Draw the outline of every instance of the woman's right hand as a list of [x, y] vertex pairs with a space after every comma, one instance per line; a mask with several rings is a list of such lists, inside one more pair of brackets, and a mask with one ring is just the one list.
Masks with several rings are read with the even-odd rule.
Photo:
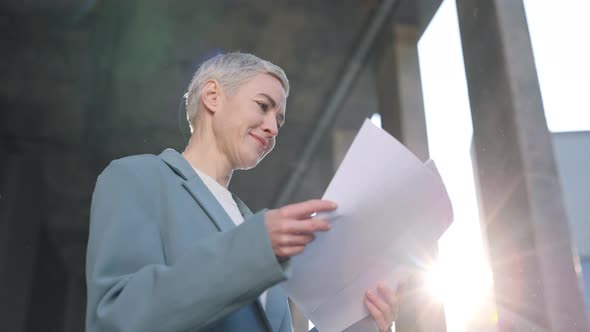
[[265, 222], [274, 253], [279, 260], [284, 260], [301, 253], [307, 244], [314, 240], [314, 233], [320, 231], [324, 232], [330, 230], [331, 226], [326, 220], [311, 217], [313, 213], [320, 212], [327, 212], [335, 210], [337, 207], [336, 203], [325, 200], [309, 200], [303, 202], [287, 205], [280, 208], [268, 211], [265, 216]]

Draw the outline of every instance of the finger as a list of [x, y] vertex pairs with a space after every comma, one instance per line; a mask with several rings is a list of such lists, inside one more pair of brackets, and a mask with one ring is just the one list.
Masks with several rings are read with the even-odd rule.
[[299, 254], [303, 252], [305, 247], [306, 246], [282, 246], [284, 247], [279, 247], [275, 253], [278, 257], [284, 258], [288, 258]]
[[287, 233], [296, 234], [307, 234], [316, 232], [321, 231], [327, 231], [331, 229], [331, 224], [325, 220], [321, 219], [310, 218], [303, 220], [291, 220], [286, 226], [284, 231]]
[[380, 310], [367, 298], [366, 297], [364, 302], [372, 317], [376, 323], [379, 329], [379, 331], [386, 331], [390, 328], [389, 327], [387, 323]]
[[384, 284], [383, 283], [379, 283], [377, 287], [378, 292], [385, 301], [393, 310], [395, 312], [398, 300], [397, 301], [398, 296], [393, 290]]
[[394, 308], [392, 307], [381, 298], [376, 291], [372, 290], [368, 290], [366, 294], [367, 294], [367, 297], [371, 302], [374, 305], [381, 311], [382, 315], [387, 322], [393, 322], [393, 318]]
[[311, 215], [316, 212], [333, 211], [337, 207], [336, 203], [330, 201], [324, 200], [319, 200], [310, 200], [306, 201], [285, 206], [280, 209], [281, 213], [286, 217], [291, 218], [307, 218]]
[[295, 235], [289, 234], [284, 234], [286, 235], [282, 235], [279, 239], [279, 245], [282, 246], [297, 246], [306, 245], [315, 239], [315, 236], [312, 234], [299, 234]]

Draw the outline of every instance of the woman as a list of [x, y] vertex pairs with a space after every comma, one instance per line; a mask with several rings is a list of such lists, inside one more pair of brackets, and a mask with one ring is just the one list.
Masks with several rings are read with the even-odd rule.
[[[192, 134], [188, 145], [182, 155], [168, 148], [158, 156], [150, 155], [133, 156], [113, 161], [98, 178], [92, 202], [86, 273], [87, 277], [88, 297], [86, 324], [87, 331], [292, 331], [286, 295], [276, 285], [289, 277], [289, 258], [300, 253], [314, 238], [313, 233], [331, 229], [327, 221], [310, 217], [314, 212], [331, 211], [336, 208], [335, 202], [312, 200], [252, 214], [242, 201], [227, 190], [234, 170], [254, 168], [273, 148], [280, 128], [284, 123], [286, 101], [289, 91], [288, 81], [282, 69], [250, 54], [230, 53], [216, 56], [202, 64], [195, 74], [187, 93], [187, 115]], [[385, 331], [392, 325], [395, 309], [395, 295], [389, 288], [381, 286], [378, 290], [368, 290], [365, 302], [380, 331]]]

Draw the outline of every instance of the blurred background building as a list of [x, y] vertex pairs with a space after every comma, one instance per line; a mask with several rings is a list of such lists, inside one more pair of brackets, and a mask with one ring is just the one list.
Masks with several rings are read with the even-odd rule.
[[[91, 195], [98, 175], [111, 160], [132, 154], [157, 153], [168, 147], [181, 151], [188, 140], [188, 127], [179, 103], [198, 64], [216, 53], [238, 50], [255, 54], [284, 67], [293, 87], [287, 105], [287, 121], [275, 149], [256, 169], [235, 174], [230, 188], [254, 210], [321, 196], [363, 120], [368, 117], [400, 140], [421, 159], [435, 158], [454, 204], [456, 221], [439, 243], [427, 249], [433, 257], [401, 305], [396, 331], [588, 331], [590, 272], [590, 158], [589, 50], [583, 41], [590, 28], [584, 15], [590, 8], [586, 1], [460, 0], [211, 1], [65, 0], [49, 2], [4, 0], [0, 4], [2, 43], [0, 74], [0, 331], [83, 331], [85, 306], [84, 263]], [[307, 330], [308, 321], [292, 306], [296, 332]]]

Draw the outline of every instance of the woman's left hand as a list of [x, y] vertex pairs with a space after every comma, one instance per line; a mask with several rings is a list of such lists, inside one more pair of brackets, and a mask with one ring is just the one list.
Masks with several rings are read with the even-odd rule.
[[397, 317], [397, 311], [399, 291], [397, 293], [383, 283], [379, 283], [375, 289], [369, 289], [365, 294], [364, 302], [377, 325], [380, 332], [384, 332], [389, 331], [393, 323]]

